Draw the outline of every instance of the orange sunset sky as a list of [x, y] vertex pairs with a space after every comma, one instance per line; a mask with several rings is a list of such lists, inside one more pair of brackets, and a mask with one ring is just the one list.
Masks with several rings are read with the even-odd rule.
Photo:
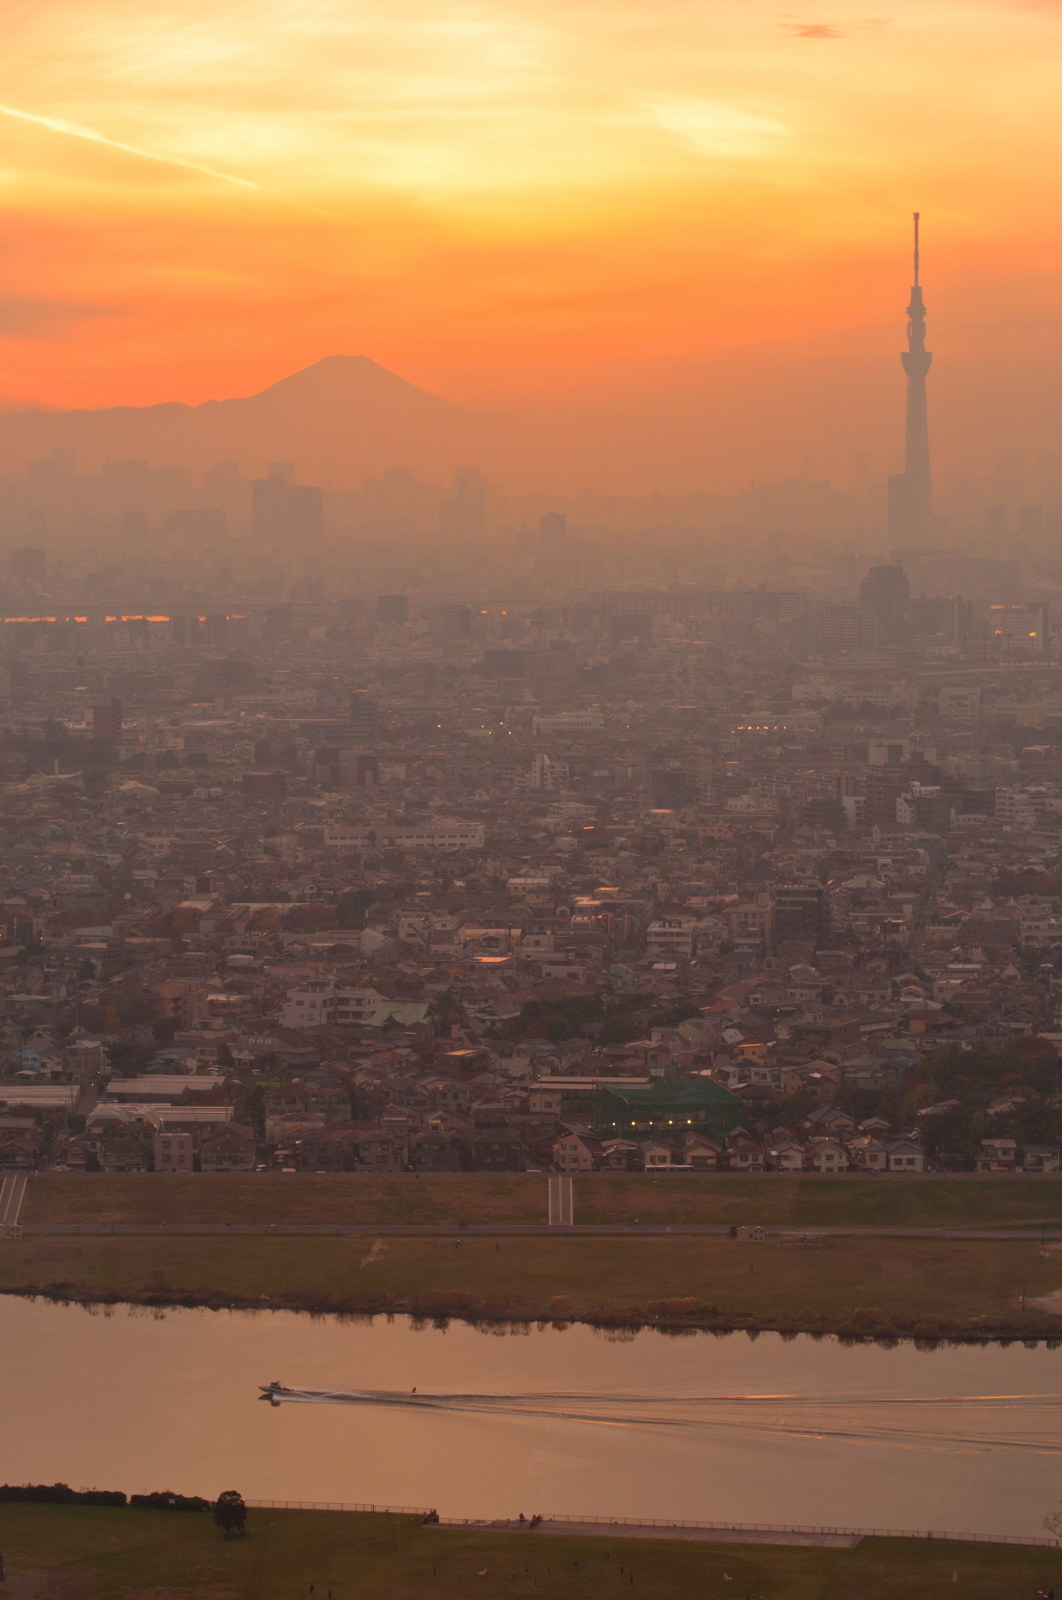
[[7, 0], [0, 110], [3, 242], [1, 394], [63, 407], [246, 394], [329, 353], [365, 353], [410, 380], [469, 405], [511, 406], [654, 399], [664, 413], [704, 394], [737, 396], [744, 427], [762, 418], [765, 466], [839, 470], [862, 450], [873, 468], [896, 466], [911, 209], [923, 210], [934, 440], [946, 468], [962, 472], [988, 450], [1051, 450], [1059, 399], [1062, 0], [911, 0], [787, 8], [759, 0], [451, 0], [154, 0]]

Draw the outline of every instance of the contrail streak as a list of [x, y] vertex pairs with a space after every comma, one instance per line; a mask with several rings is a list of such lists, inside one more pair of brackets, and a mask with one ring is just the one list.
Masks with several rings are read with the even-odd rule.
[[114, 149], [141, 159], [196, 172], [219, 181], [260, 192], [262, 187], [253, 181], [221, 171], [205, 165], [173, 156], [156, 153], [127, 143], [111, 139], [95, 130], [60, 119], [17, 109], [0, 103], [0, 114], [45, 128], [57, 133]]

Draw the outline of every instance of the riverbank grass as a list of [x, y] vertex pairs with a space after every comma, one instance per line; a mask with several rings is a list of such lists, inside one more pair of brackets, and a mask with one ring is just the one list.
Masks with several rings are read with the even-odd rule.
[[1059, 1584], [1059, 1553], [1036, 1548], [882, 1539], [865, 1540], [852, 1549], [557, 1536], [547, 1530], [518, 1534], [482, 1529], [427, 1529], [409, 1517], [250, 1509], [247, 1539], [225, 1542], [206, 1513], [167, 1513], [123, 1509], [0, 1504], [0, 1548], [4, 1553], [8, 1578], [0, 1593], [7, 1600], [46, 1594], [50, 1600], [127, 1600], [132, 1593], [167, 1600], [292, 1600], [300, 1596], [355, 1600], [464, 1600], [471, 1595], [514, 1600], [629, 1600], [633, 1594], [660, 1600], [703, 1600], [703, 1596], [761, 1594], [773, 1600], [893, 1600], [920, 1600], [955, 1592], [968, 1600], [996, 1600], [1003, 1595], [1031, 1595]]
[[[544, 1225], [547, 1221], [546, 1174], [464, 1175], [274, 1174], [121, 1175], [44, 1173], [30, 1180], [20, 1219], [24, 1224], [175, 1227], [231, 1223], [235, 1226], [377, 1226]], [[839, 1226], [953, 1228], [1023, 1224], [1062, 1224], [1062, 1177], [986, 1176], [795, 1178], [771, 1175], [756, 1178], [723, 1174], [691, 1176], [601, 1175], [575, 1181], [575, 1221], [584, 1225], [711, 1225], [754, 1224], [799, 1228]]]
[[585, 1320], [617, 1325], [644, 1323], [936, 1337], [958, 1332], [1062, 1337], [1062, 1317], [1020, 1304], [1062, 1289], [1062, 1252], [1024, 1242], [834, 1236], [801, 1248], [773, 1238], [759, 1244], [711, 1236], [574, 1236], [341, 1238], [265, 1236], [28, 1236], [0, 1243], [0, 1291], [41, 1292], [75, 1299], [297, 1308], [317, 1311], [390, 1312], [505, 1320]]
[[195, 1174], [179, 1177], [157, 1173], [122, 1175], [45, 1173], [30, 1180], [19, 1221], [25, 1224], [72, 1225], [205, 1225], [209, 1224], [327, 1226], [393, 1225], [454, 1226], [501, 1222], [512, 1224], [544, 1224], [548, 1221], [546, 1178], [535, 1174], [388, 1176], [365, 1174]]

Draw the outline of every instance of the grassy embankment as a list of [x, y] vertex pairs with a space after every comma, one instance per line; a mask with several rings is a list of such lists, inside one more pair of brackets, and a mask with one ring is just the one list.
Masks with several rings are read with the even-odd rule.
[[971, 1600], [997, 1600], [1000, 1595], [1030, 1595], [1059, 1585], [1060, 1553], [1051, 1549], [890, 1539], [865, 1540], [851, 1549], [575, 1537], [476, 1530], [422, 1529], [414, 1518], [251, 1509], [246, 1540], [223, 1541], [206, 1513], [170, 1513], [108, 1508], [5, 1505], [0, 1506], [0, 1539], [9, 1575], [0, 1592], [8, 1600], [45, 1594], [54, 1600], [126, 1600], [131, 1593], [174, 1600], [279, 1600], [307, 1594], [311, 1581], [322, 1598], [330, 1589], [335, 1600], [442, 1600], [502, 1594], [513, 1600], [564, 1600], [651, 1595], [656, 1600], [702, 1600], [702, 1596], [764, 1594], [775, 1600], [901, 1600], [928, 1600], [949, 1592]]
[[463, 1176], [283, 1175], [200, 1174], [177, 1178], [162, 1174], [112, 1176], [48, 1173], [29, 1182], [20, 1220], [25, 1224], [135, 1224], [181, 1226], [232, 1222], [238, 1225], [444, 1225], [497, 1223], [534, 1225], [547, 1223], [547, 1181], [543, 1175]]
[[[545, 1175], [385, 1177], [365, 1175], [196, 1175], [191, 1177], [46, 1174], [30, 1181], [20, 1220], [28, 1224], [167, 1224], [170, 1228], [211, 1223], [374, 1226], [537, 1225], [548, 1220]], [[615, 1176], [577, 1180], [575, 1187], [576, 1224], [702, 1224], [762, 1223], [779, 1226], [972, 1227], [1062, 1221], [1062, 1177], [871, 1177]]]
[[29, 1236], [0, 1245], [0, 1291], [45, 1293], [84, 1300], [297, 1308], [327, 1312], [394, 1312], [488, 1320], [582, 1320], [605, 1326], [653, 1325], [828, 1332], [868, 1335], [1062, 1337], [1062, 1317], [1019, 1308], [1022, 1290], [1029, 1298], [1062, 1288], [1062, 1250], [1041, 1251], [1035, 1242], [835, 1236], [804, 1249], [776, 1240], [753, 1244], [711, 1236], [636, 1236], [396, 1237], [378, 1239], [261, 1235], [195, 1237], [177, 1233], [169, 1236]]
[[682, 1176], [648, 1180], [643, 1176], [581, 1179], [575, 1184], [575, 1217], [583, 1224], [640, 1222], [646, 1224], [742, 1223], [793, 1227], [976, 1227], [1056, 1220], [1062, 1226], [1062, 1177], [980, 1176], [964, 1175], [871, 1177], [856, 1175], [835, 1178], [814, 1176]]

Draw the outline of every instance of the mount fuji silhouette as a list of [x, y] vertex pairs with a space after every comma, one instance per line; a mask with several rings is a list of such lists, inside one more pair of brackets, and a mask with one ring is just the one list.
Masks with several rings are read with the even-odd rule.
[[200, 470], [218, 460], [235, 460], [246, 474], [261, 474], [270, 460], [292, 460], [302, 481], [331, 481], [351, 486], [372, 472], [398, 466], [437, 476], [494, 453], [492, 447], [501, 419], [466, 410], [407, 382], [370, 359], [362, 356], [329, 356], [249, 397], [210, 401], [194, 406], [176, 402], [95, 410], [0, 410], [0, 471], [22, 472], [30, 461], [73, 450], [78, 470], [95, 470], [107, 460], [146, 459], [152, 466], [180, 464]]

